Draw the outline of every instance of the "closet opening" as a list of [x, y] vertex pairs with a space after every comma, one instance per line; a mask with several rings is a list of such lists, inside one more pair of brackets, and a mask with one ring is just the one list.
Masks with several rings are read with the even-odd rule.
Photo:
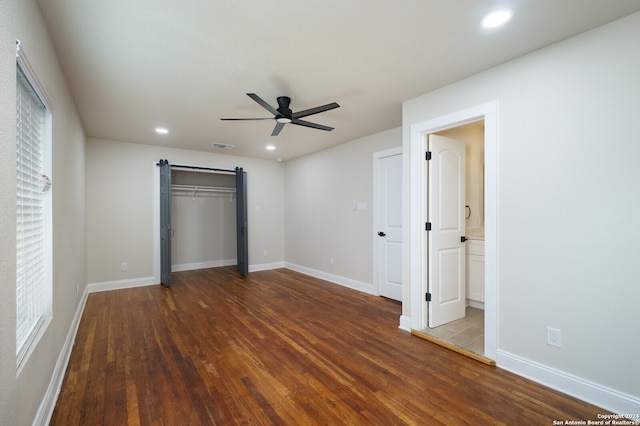
[[158, 164], [160, 170], [160, 282], [166, 286], [171, 286], [171, 271], [181, 271], [221, 266], [236, 265], [240, 275], [246, 276], [248, 271], [247, 205], [246, 200], [246, 172], [238, 167], [234, 170], [170, 164], [167, 160], [160, 160]]

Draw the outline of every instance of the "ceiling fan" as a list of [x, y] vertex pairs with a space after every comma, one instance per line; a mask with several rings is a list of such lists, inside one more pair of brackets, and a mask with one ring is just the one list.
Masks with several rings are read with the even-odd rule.
[[341, 105], [335, 102], [301, 111], [293, 112], [289, 107], [291, 100], [288, 96], [281, 96], [277, 98], [278, 108], [274, 108], [256, 94], [252, 93], [247, 93], [248, 96], [274, 115], [274, 117], [262, 118], [222, 118], [221, 120], [235, 121], [254, 120], [270, 120], [275, 119], [277, 122], [272, 132], [271, 136], [277, 136], [285, 125], [288, 123], [327, 131], [333, 130], [335, 128], [303, 120], [300, 120], [300, 118], [337, 108]]

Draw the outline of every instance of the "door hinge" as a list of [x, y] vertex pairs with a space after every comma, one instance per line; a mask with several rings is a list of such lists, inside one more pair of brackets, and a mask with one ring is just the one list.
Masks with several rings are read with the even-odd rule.
[[426, 222], [425, 225], [425, 230], [427, 231], [431, 231], [431, 222]]
[[426, 293], [425, 300], [427, 302], [431, 302], [431, 293]]
[[432, 152], [430, 151], [426, 151], [425, 156], [425, 160], [428, 161], [432, 159]]

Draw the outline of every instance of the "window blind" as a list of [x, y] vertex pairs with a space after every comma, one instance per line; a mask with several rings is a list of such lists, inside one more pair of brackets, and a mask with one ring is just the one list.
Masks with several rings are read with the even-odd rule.
[[22, 71], [17, 66], [17, 219], [16, 293], [17, 311], [16, 336], [17, 366], [21, 363], [37, 333], [47, 311], [47, 298], [45, 266], [45, 229], [43, 179], [43, 141], [45, 130], [46, 109]]

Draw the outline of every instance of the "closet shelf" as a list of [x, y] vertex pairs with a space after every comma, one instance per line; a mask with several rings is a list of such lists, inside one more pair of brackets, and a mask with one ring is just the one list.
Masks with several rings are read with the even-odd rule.
[[219, 187], [202, 185], [183, 185], [175, 184], [171, 186], [172, 191], [189, 192], [194, 196], [198, 192], [208, 192], [231, 193], [235, 193], [237, 189], [230, 187]]

